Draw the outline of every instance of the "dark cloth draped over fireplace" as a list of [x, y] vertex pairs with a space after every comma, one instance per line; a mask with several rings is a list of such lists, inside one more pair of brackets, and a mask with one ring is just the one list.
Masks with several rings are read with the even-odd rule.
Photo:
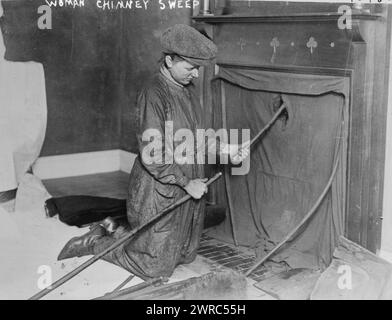
[[[228, 129], [250, 129], [252, 138], [270, 120], [283, 101], [289, 109], [258, 142], [251, 150], [250, 173], [243, 176], [230, 175], [229, 179], [238, 244], [254, 247], [260, 257], [269, 251], [298, 224], [314, 204], [326, 185], [331, 175], [334, 163], [339, 157], [339, 167], [331, 188], [310, 221], [272, 260], [285, 261], [292, 267], [303, 267], [322, 268], [329, 264], [337, 239], [344, 231], [344, 218], [347, 134], [348, 79], [343, 77], [321, 76], [221, 67], [219, 73], [213, 82], [214, 108], [222, 110], [226, 120]], [[212, 236], [225, 240], [232, 241], [230, 218], [226, 222], [210, 231]], [[225, 121], [219, 118], [215, 124], [218, 129]]]

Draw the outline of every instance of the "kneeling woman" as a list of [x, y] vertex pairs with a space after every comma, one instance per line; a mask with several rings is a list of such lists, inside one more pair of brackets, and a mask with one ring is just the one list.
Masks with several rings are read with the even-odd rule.
[[[165, 137], [165, 127], [169, 122], [174, 132], [180, 129], [189, 129], [196, 138], [196, 130], [205, 128], [202, 111], [192, 80], [198, 77], [198, 68], [210, 63], [215, 57], [217, 50], [216, 45], [196, 30], [186, 25], [177, 25], [168, 29], [162, 34], [161, 41], [164, 51], [160, 69], [148, 86], [144, 88], [138, 97], [137, 103], [139, 118], [138, 138], [139, 154], [131, 171], [127, 204], [127, 223], [117, 229], [113, 236], [108, 236], [103, 228], [71, 240], [59, 255], [59, 260], [77, 256], [100, 253], [131, 229], [138, 227], [187, 194], [192, 198], [127, 242], [106, 255], [104, 259], [115, 264], [144, 279], [171, 275], [178, 264], [191, 262], [195, 259], [203, 227], [205, 202], [202, 196], [207, 192], [206, 179], [204, 175], [204, 164], [197, 164], [196, 151], [192, 163], [179, 164], [175, 161], [164, 162], [174, 154], [171, 145], [175, 148], [182, 142], [170, 141], [170, 137]], [[249, 154], [246, 148], [238, 155], [239, 146], [223, 144], [218, 148], [214, 145], [207, 144], [208, 151], [225, 153], [231, 157], [232, 162], [239, 163]], [[164, 138], [160, 148], [155, 145], [152, 155], [147, 146], [151, 143], [142, 137], [148, 131], [151, 137]]]

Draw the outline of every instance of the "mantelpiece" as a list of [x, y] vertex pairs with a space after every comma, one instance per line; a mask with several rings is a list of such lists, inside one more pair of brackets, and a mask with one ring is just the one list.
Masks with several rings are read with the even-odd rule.
[[[328, 12], [330, 13], [323, 12], [315, 13], [310, 13], [300, 14], [300, 13], [288, 15], [267, 15], [263, 16], [257, 15], [216, 15], [218, 16], [210, 15], [204, 15], [194, 16], [193, 20], [197, 22], [202, 22], [210, 24], [231, 23], [267, 23], [274, 22], [278, 23], [285, 22], [305, 22], [336, 21], [342, 17], [342, 14], [334, 12]], [[377, 20], [382, 18], [382, 15], [378, 14], [362, 13], [354, 13], [351, 17], [354, 22], [357, 22], [361, 20]]]
[[[349, 130], [345, 236], [375, 253], [380, 247], [386, 123], [387, 89], [387, 73], [386, 69], [390, 37], [391, 19], [387, 6], [377, 6], [377, 10], [353, 11], [351, 30], [338, 28], [337, 22], [341, 16], [336, 10], [302, 11], [306, 4], [290, 4], [289, 9], [282, 4], [282, 14], [277, 10], [264, 15], [249, 8], [248, 12], [245, 1], [232, 14], [224, 15], [194, 16], [193, 20], [211, 36], [218, 47], [217, 65], [263, 69], [269, 71], [346, 76], [350, 79]], [[209, 82], [214, 75], [214, 68], [206, 70], [204, 78], [203, 99], [206, 109], [212, 113], [213, 117], [217, 117], [212, 107]], [[312, 4], [312, 9], [317, 8], [317, 4]]]

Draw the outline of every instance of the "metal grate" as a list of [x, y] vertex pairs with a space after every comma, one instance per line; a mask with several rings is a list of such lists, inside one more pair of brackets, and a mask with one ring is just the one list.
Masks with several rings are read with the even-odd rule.
[[[242, 273], [245, 273], [256, 261], [256, 256], [247, 253], [226, 243], [221, 242], [205, 235], [203, 235], [201, 239], [200, 246], [198, 250], [198, 254], [203, 257], [207, 258], [216, 263], [220, 265]], [[256, 281], [260, 281], [262, 277], [266, 274], [267, 270], [266, 268], [260, 267], [250, 274], [250, 278]]]

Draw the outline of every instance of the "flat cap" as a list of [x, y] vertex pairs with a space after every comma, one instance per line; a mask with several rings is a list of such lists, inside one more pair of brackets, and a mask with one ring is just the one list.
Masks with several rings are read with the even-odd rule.
[[216, 57], [217, 51], [216, 45], [210, 40], [194, 28], [183, 24], [177, 24], [165, 30], [161, 36], [161, 43], [164, 53], [175, 53], [194, 65], [208, 65]]

